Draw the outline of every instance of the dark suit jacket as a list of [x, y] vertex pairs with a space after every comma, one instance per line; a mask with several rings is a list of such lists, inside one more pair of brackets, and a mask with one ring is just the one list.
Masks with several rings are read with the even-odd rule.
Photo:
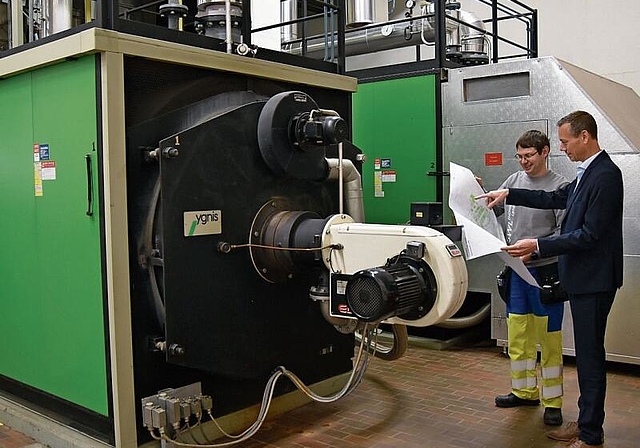
[[559, 277], [565, 291], [571, 294], [581, 294], [614, 291], [622, 285], [623, 262], [622, 233], [623, 199], [623, 184], [621, 171], [612, 161], [606, 152], [602, 151], [585, 170], [576, 190], [576, 180], [552, 193], [538, 190], [510, 189], [507, 198], [509, 204], [545, 209], [566, 209], [560, 234], [537, 239], [541, 257], [559, 255]]

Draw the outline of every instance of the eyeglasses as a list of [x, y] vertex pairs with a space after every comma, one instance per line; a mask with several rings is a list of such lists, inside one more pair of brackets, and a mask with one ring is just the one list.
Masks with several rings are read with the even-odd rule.
[[529, 160], [536, 156], [538, 154], [540, 154], [536, 151], [534, 152], [533, 152], [525, 154], [515, 154], [514, 158], [515, 157], [518, 161], [521, 161], [523, 159]]

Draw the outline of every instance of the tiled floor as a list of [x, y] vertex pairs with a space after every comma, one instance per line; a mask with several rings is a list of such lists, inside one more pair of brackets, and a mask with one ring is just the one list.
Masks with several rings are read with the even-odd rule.
[[[441, 351], [410, 347], [406, 356], [397, 361], [387, 362], [376, 359], [371, 364], [364, 381], [354, 393], [332, 404], [313, 403], [266, 422], [254, 439], [235, 446], [243, 448], [269, 447], [274, 448], [355, 448], [359, 447], [380, 448], [490, 448], [559, 447], [564, 444], [547, 439], [544, 434], [546, 429], [542, 422], [542, 408], [498, 409], [493, 404], [494, 395], [509, 392], [508, 363], [500, 349], [486, 345]], [[614, 364], [610, 366], [608, 379], [607, 414], [605, 426], [607, 448], [630, 448], [640, 446], [640, 367]], [[574, 363], [569, 359], [565, 366], [565, 420], [575, 420], [577, 415], [577, 385]], [[23, 448], [35, 442], [21, 435], [9, 433], [6, 427], [0, 427], [0, 448]]]

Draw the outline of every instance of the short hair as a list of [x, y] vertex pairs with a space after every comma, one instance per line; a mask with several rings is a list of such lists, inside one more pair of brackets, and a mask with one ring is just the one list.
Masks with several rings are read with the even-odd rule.
[[598, 141], [597, 132], [597, 125], [593, 116], [587, 112], [578, 110], [571, 113], [563, 117], [557, 122], [557, 126], [560, 127], [565, 124], [570, 124], [569, 129], [573, 137], [577, 137], [584, 129], [588, 132], [594, 140]]
[[523, 133], [516, 143], [516, 151], [518, 147], [524, 148], [528, 148], [532, 147], [536, 148], [537, 152], [541, 153], [542, 149], [546, 146], [550, 147], [550, 143], [549, 139], [546, 134], [540, 131], [536, 130], [530, 130]]

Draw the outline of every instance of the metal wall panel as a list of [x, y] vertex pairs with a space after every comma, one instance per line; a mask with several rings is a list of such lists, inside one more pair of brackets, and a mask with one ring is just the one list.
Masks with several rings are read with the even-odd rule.
[[[640, 186], [640, 154], [632, 139], [621, 133], [604, 108], [595, 102], [589, 91], [597, 89], [599, 98], [620, 94], [629, 90], [617, 84], [591, 74], [588, 85], [580, 85], [572, 75], [582, 69], [572, 66], [570, 74], [562, 61], [550, 57], [450, 70], [448, 83], [443, 83], [443, 137], [445, 170], [451, 160], [465, 166], [484, 178], [487, 189], [496, 188], [510, 174], [520, 168], [513, 157], [515, 140], [526, 129], [539, 129], [547, 132], [552, 144], [549, 160], [550, 168], [572, 180], [575, 176], [576, 163], [572, 162], [559, 150], [556, 122], [569, 112], [580, 109], [590, 112], [597, 120], [599, 141], [622, 171], [625, 185], [624, 222], [624, 286], [619, 290], [610, 316], [606, 342], [608, 359], [618, 361], [640, 364], [640, 346], [628, 342], [633, 339], [636, 323], [640, 317], [640, 306], [635, 298], [638, 287], [640, 236], [639, 228], [640, 200], [634, 193]], [[464, 80], [525, 72], [529, 73], [530, 94], [517, 97], [507, 97], [478, 101], [465, 101]], [[492, 304], [492, 336], [501, 345], [506, 344], [507, 333], [504, 304], [495, 291], [495, 277], [501, 265], [496, 256], [468, 262], [470, 288], [493, 289]], [[567, 303], [563, 327], [565, 353], [573, 354], [573, 335], [571, 317]], [[484, 153], [502, 153], [503, 163], [486, 166]], [[640, 104], [636, 98], [623, 104]], [[445, 181], [444, 191], [447, 198], [449, 186]]]
[[353, 117], [354, 143], [364, 150], [366, 158], [362, 166], [362, 179], [365, 212], [367, 223], [404, 224], [410, 220], [410, 203], [415, 202], [433, 202], [437, 196], [436, 188], [437, 178], [426, 174], [437, 170], [436, 149], [437, 126], [436, 113], [436, 89], [437, 83], [435, 75], [423, 75], [361, 84], [353, 98]]

